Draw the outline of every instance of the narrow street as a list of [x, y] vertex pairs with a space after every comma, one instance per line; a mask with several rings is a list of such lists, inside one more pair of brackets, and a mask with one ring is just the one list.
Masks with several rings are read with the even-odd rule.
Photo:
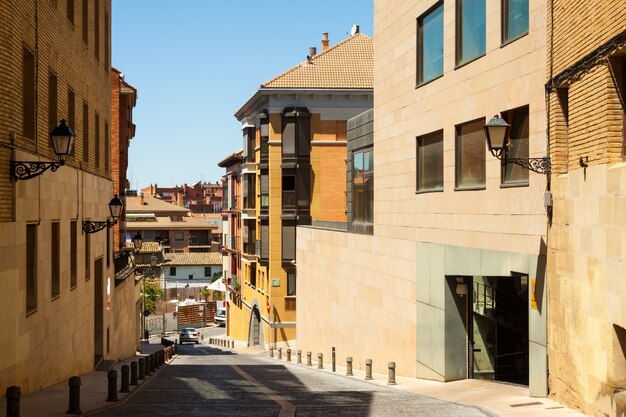
[[102, 416], [183, 416], [384, 416], [460, 416], [467, 417], [488, 415], [478, 409], [407, 393], [339, 375], [335, 375], [298, 365], [276, 361], [268, 358], [265, 353], [253, 354], [239, 354], [202, 344], [179, 345], [179, 356], [154, 377], [124, 404], [97, 415]]

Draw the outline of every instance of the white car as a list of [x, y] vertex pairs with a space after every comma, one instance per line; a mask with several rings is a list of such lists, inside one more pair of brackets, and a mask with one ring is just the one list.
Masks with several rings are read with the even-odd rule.
[[225, 326], [226, 320], [226, 308], [221, 307], [223, 308], [218, 308], [216, 313], [214, 317], [214, 321], [219, 327]]
[[185, 342], [195, 342], [197, 345], [199, 342], [199, 335], [198, 331], [194, 328], [188, 327], [189, 328], [184, 328], [180, 331], [179, 338], [179, 343], [181, 344]]

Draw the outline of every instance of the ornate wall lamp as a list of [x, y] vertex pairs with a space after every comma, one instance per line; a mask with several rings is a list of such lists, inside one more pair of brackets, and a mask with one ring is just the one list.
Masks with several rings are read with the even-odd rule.
[[508, 133], [510, 126], [505, 120], [495, 115], [484, 127], [487, 144], [488, 148], [492, 155], [501, 160], [503, 165], [510, 163], [516, 164], [528, 170], [542, 174], [550, 174], [551, 170], [551, 160], [549, 156], [541, 158], [508, 158], [508, 148], [510, 144], [508, 142]]
[[116, 193], [113, 198], [109, 204], [110, 213], [113, 220], [108, 219], [105, 221], [99, 221], [83, 220], [83, 231], [86, 233], [94, 233], [99, 231], [105, 228], [110, 228], [117, 223], [117, 219], [120, 217], [123, 207], [123, 202], [119, 198]]
[[66, 121], [62, 119], [59, 125], [54, 128], [50, 134], [55, 154], [59, 157], [59, 161], [11, 161], [11, 175], [17, 180], [24, 180], [33, 178], [40, 175], [49, 169], [53, 172], [65, 163], [63, 158], [71, 153], [74, 142], [74, 133], [72, 129], [66, 125]]

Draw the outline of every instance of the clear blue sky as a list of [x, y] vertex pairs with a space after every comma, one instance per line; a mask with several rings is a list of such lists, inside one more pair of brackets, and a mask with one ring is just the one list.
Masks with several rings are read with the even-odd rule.
[[224, 169], [217, 166], [217, 162], [243, 146], [240, 125], [232, 115], [255, 93], [261, 83], [305, 60], [309, 46], [316, 46], [320, 52], [322, 32], [328, 32], [331, 46], [346, 38], [353, 24], [359, 24], [362, 33], [373, 36], [373, 0], [317, 0], [313, 1], [253, 0], [112, 0], [112, 64], [125, 74], [125, 80], [138, 89], [138, 100], [133, 115], [137, 130], [130, 147], [128, 176], [132, 188], [143, 188], [154, 182], [163, 187], [200, 181], [218, 181], [224, 173]]

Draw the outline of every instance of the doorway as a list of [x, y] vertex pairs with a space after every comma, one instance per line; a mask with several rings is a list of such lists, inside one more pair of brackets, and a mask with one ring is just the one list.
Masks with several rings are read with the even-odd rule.
[[101, 257], [95, 260], [94, 294], [94, 364], [96, 367], [103, 357], [103, 276], [103, 259]]
[[255, 305], [251, 312], [249, 333], [248, 346], [256, 346], [260, 345], [261, 333], [261, 319], [259, 310], [257, 305]]
[[467, 323], [468, 345], [468, 378], [484, 379], [528, 385], [529, 379], [529, 329], [528, 277], [524, 275], [516, 275], [508, 277], [476, 277], [470, 278], [472, 292], [468, 290], [467, 305], [469, 319]]

